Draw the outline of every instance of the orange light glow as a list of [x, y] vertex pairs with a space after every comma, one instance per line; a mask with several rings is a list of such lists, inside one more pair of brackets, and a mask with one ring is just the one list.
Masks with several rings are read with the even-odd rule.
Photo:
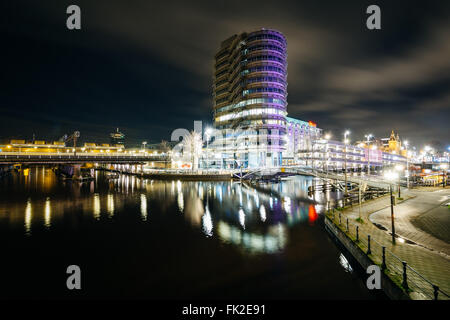
[[312, 205], [309, 205], [308, 214], [309, 219], [309, 223], [313, 223], [317, 220], [318, 216], [316, 211], [314, 205], [310, 204]]
[[309, 121], [308, 122], [309, 126], [316, 127], [317, 125], [315, 122]]

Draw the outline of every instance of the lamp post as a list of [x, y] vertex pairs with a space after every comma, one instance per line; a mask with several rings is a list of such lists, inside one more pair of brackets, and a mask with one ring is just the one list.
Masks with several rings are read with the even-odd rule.
[[[401, 191], [400, 178], [400, 174], [398, 174], [398, 196], [400, 199], [401, 195]], [[395, 169], [400, 173], [404, 168], [402, 165], [396, 165]]]
[[147, 141], [144, 141], [142, 142], [143, 146], [144, 154], [146, 151], [146, 147]]
[[[395, 231], [394, 212], [394, 207], [393, 209], [394, 204], [393, 191], [393, 186], [391, 182], [389, 185], [390, 192], [391, 208], [391, 219], [392, 239], [392, 243], [395, 244]], [[393, 181], [397, 179], [398, 175], [396, 172], [392, 171], [388, 171], [384, 175], [387, 180]]]
[[347, 137], [350, 133], [350, 131], [348, 129], [344, 134], [344, 145], [345, 143], [344, 152], [344, 174], [345, 190], [344, 197], [348, 195], [347, 178], [347, 147], [348, 141]]
[[372, 134], [367, 134], [369, 135], [365, 135], [367, 144], [368, 155], [367, 160], [368, 164], [367, 169], [367, 175], [370, 176], [370, 144], [369, 146], [370, 140], [373, 136]]

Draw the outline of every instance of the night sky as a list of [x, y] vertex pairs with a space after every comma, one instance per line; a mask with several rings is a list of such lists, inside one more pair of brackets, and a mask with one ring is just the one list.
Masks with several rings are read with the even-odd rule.
[[[450, 1], [269, 1], [171, 1], [53, 0], [43, 1], [1, 0], [1, 37], [0, 138], [30, 138], [34, 132], [37, 138], [52, 140], [79, 129], [83, 141], [107, 142], [109, 133], [117, 127], [126, 134], [128, 143], [153, 142], [170, 139], [171, 132], [177, 128], [193, 129], [193, 120], [200, 120], [212, 125], [212, 84], [213, 58], [222, 40], [234, 34], [264, 28], [278, 29], [286, 36], [288, 43], [288, 116], [317, 122], [319, 127], [331, 132], [335, 139], [341, 139], [344, 129], [351, 129], [353, 141], [363, 139], [364, 134], [372, 133], [381, 138], [389, 136], [391, 129], [399, 131], [400, 136], [419, 147], [434, 140], [445, 146], [450, 143], [448, 125], [450, 117]], [[367, 30], [365, 9], [371, 4], [379, 4], [382, 12], [382, 30]], [[66, 9], [72, 3], [81, 7], [82, 29], [74, 31], [66, 29]]]

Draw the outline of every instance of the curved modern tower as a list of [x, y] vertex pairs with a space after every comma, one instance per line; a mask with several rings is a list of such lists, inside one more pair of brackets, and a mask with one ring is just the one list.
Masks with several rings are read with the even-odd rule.
[[222, 153], [223, 165], [227, 167], [268, 167], [281, 165], [281, 154], [284, 149], [286, 130], [287, 84], [287, 55], [286, 40], [282, 33], [275, 30], [262, 29], [257, 31], [235, 35], [222, 42], [221, 46], [215, 57], [215, 66], [213, 90], [214, 108], [214, 126], [222, 135], [223, 139], [216, 141], [216, 147], [219, 141], [222, 148], [215, 151]]

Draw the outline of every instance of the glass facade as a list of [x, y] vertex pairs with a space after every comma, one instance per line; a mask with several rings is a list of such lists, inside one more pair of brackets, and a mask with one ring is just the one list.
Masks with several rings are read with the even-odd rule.
[[214, 124], [216, 136], [212, 145], [221, 162], [220, 167], [225, 168], [236, 168], [271, 167], [280, 166], [282, 162], [282, 154], [285, 149], [287, 94], [287, 45], [285, 37], [279, 32], [275, 30], [262, 29], [257, 31], [235, 35], [222, 42], [221, 46], [215, 57], [215, 65], [213, 91], [214, 109]]

